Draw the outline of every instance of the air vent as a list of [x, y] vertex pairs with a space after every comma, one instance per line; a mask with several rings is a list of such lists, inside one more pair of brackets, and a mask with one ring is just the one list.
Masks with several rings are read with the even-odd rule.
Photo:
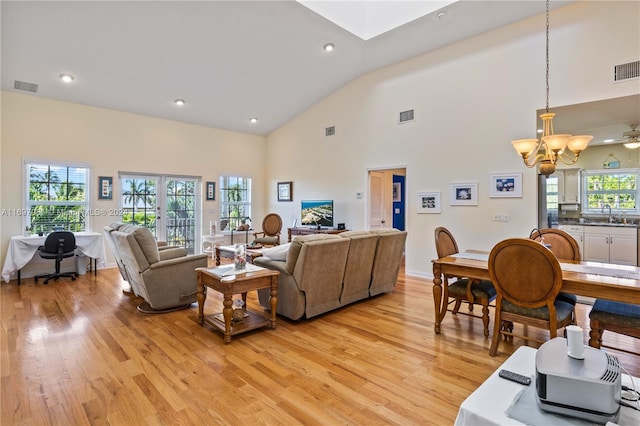
[[414, 121], [414, 110], [408, 110], [406, 111], [400, 112], [399, 117], [399, 124], [401, 124]]
[[640, 61], [636, 61], [614, 66], [614, 81], [616, 82], [640, 77]]
[[331, 136], [335, 135], [335, 126], [333, 126], [325, 128], [325, 136]]
[[16, 80], [14, 82], [14, 89], [36, 93], [38, 89], [38, 85], [34, 83], [30, 83]]

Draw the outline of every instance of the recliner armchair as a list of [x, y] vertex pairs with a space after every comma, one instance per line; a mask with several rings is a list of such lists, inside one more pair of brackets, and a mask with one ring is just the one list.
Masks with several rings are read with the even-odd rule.
[[120, 258], [127, 280], [135, 294], [143, 298], [145, 302], [138, 306], [138, 311], [146, 313], [163, 313], [186, 308], [196, 301], [197, 279], [195, 268], [208, 267], [208, 258], [207, 254], [187, 255], [185, 248], [178, 248], [160, 251], [150, 230], [141, 226], [127, 226], [115, 231], [110, 232], [115, 249]]

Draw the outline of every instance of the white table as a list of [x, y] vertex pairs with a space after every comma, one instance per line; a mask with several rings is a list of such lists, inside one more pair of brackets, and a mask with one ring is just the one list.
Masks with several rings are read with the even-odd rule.
[[220, 242], [223, 242], [225, 237], [223, 234], [218, 234], [212, 235], [202, 235], [202, 253], [211, 253], [213, 258], [215, 250], [215, 246]]
[[[454, 425], [519, 425], [524, 424], [510, 417], [506, 413], [515, 398], [524, 386], [498, 377], [499, 370], [503, 368], [533, 378], [535, 374], [535, 359], [536, 349], [524, 346], [519, 348], [477, 389], [461, 404], [456, 420]], [[618, 424], [625, 426], [626, 424], [635, 425], [640, 424], [640, 412], [626, 407], [622, 407]], [[625, 385], [630, 386], [632, 378], [624, 374], [621, 381]], [[633, 378], [636, 390], [640, 388], [640, 379]], [[556, 418], [553, 414], [549, 414], [548, 424], [558, 423], [551, 420]], [[574, 422], [574, 418], [562, 417], [569, 422]], [[583, 424], [580, 419], [576, 419], [575, 423]], [[529, 386], [534, 386], [534, 382]]]
[[[9, 283], [12, 274], [17, 272], [20, 281], [20, 269], [29, 263], [36, 253], [39, 247], [43, 245], [46, 239], [46, 236], [31, 235], [33, 236], [13, 236], [10, 241], [2, 271], [2, 278]], [[76, 238], [77, 253], [82, 254], [94, 260], [94, 273], [97, 268], [97, 261], [99, 260], [104, 264], [106, 260], [106, 251], [102, 233], [94, 232], [79, 232], [74, 234]]]

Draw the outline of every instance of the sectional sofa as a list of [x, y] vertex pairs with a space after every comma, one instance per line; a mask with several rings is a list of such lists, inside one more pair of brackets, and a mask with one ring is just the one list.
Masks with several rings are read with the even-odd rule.
[[[268, 252], [253, 261], [256, 265], [279, 271], [278, 300], [277, 313], [293, 320], [313, 317], [344, 306], [351, 303], [392, 290], [395, 286], [402, 261], [407, 233], [396, 229], [384, 229], [373, 231], [349, 231], [336, 235], [317, 234], [296, 237], [290, 244], [286, 253], [279, 259], [270, 258]], [[269, 290], [258, 290], [259, 303], [265, 308], [269, 308]]]

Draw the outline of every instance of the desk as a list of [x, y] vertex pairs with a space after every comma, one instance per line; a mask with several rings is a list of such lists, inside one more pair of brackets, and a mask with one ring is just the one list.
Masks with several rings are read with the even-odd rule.
[[[507, 416], [506, 412], [517, 394], [524, 389], [522, 385], [499, 378], [498, 371], [503, 368], [526, 376], [535, 377], [535, 360], [536, 348], [522, 346], [512, 355], [477, 389], [462, 403], [455, 421], [455, 425], [504, 425], [523, 424]], [[640, 412], [622, 406], [619, 422], [620, 425], [637, 425], [640, 418]], [[631, 377], [623, 374], [622, 379], [623, 384], [629, 386], [633, 379], [636, 389], [640, 388], [640, 379]], [[548, 413], [549, 419], [545, 424], [558, 424], [557, 417]], [[574, 419], [561, 417], [570, 421]], [[529, 386], [535, 386], [534, 382]]]
[[[20, 269], [24, 267], [33, 257], [36, 253], [39, 246], [43, 245], [47, 236], [32, 235], [34, 236], [13, 236], [10, 241], [2, 271], [2, 278], [9, 283], [12, 274], [18, 272], [18, 283], [20, 280]], [[74, 234], [76, 238], [77, 253], [86, 255], [94, 260], [94, 274], [97, 268], [97, 260], [99, 260], [104, 264], [106, 260], [106, 251], [102, 233], [94, 232], [79, 232]]]
[[[581, 261], [583, 262], [560, 263], [563, 274], [562, 291], [582, 296], [612, 300], [636, 304], [640, 304], [640, 267], [621, 265]], [[442, 274], [490, 280], [488, 268], [488, 252], [473, 251], [433, 260], [433, 293], [435, 309], [435, 333], [440, 333], [440, 325], [446, 314], [448, 303], [448, 288], [442, 285]]]

